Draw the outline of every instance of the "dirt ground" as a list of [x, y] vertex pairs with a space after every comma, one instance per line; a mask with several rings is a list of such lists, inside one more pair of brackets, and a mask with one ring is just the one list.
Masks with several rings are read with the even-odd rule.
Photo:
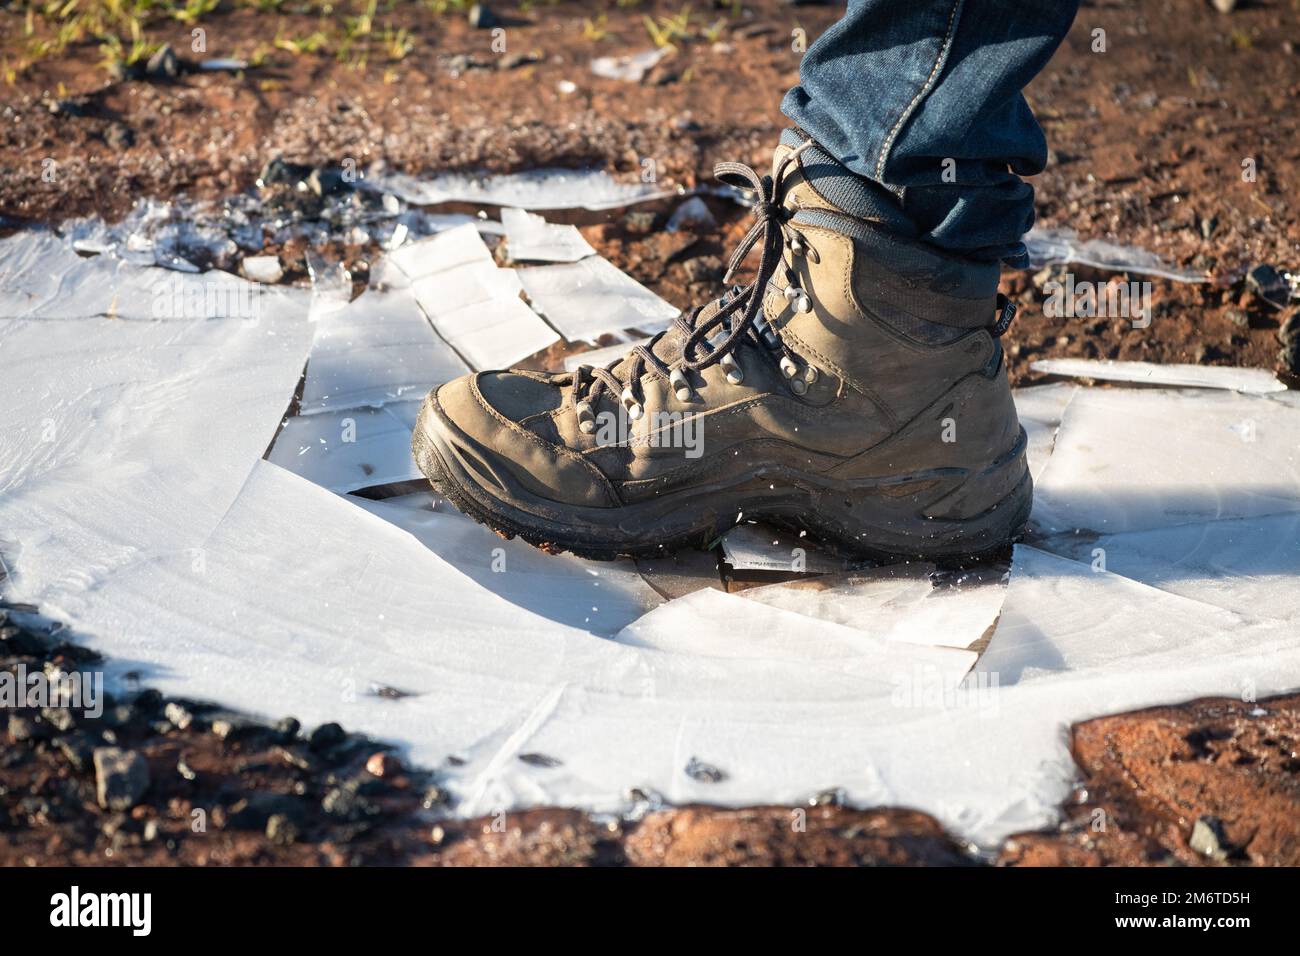
[[[627, 864], [1300, 865], [1300, 696], [1255, 703], [1212, 700], [1093, 720], [1072, 731], [1080, 782], [1058, 832], [1017, 835], [990, 860], [954, 842], [932, 819], [908, 809], [648, 807], [637, 819], [597, 820], [573, 811], [537, 810], [466, 823], [444, 820], [436, 773], [404, 769], [376, 745], [345, 736], [313, 742], [291, 726], [261, 728], [190, 705], [189, 723], [146, 694], [106, 721], [64, 728], [38, 713], [10, 715], [0, 750], [0, 864], [214, 863]], [[0, 88], [0, 233], [91, 213], [117, 220], [142, 196], [220, 199], [249, 189], [272, 157], [316, 167], [378, 161], [407, 172], [598, 165], [632, 179], [651, 161], [660, 183], [690, 187], [707, 181], [714, 162], [734, 158], [764, 167], [780, 129], [779, 98], [798, 77], [792, 30], [814, 38], [838, 15], [836, 6], [792, 6], [777, 0], [696, 5], [687, 39], [639, 84], [596, 78], [587, 67], [592, 57], [635, 52], [651, 45], [642, 17], [670, 17], [681, 4], [645, 1], [635, 4], [538, 3], [525, 11], [502, 5], [506, 51], [492, 50], [492, 31], [471, 28], [463, 14], [402, 2], [385, 11], [388, 28], [409, 30], [411, 49], [398, 58], [376, 44], [364, 65], [331, 51], [295, 53], [289, 47], [323, 26], [318, 12], [288, 2], [271, 14], [225, 2], [203, 18], [208, 57], [242, 57], [258, 64], [240, 72], [183, 72], [167, 80], [111, 78], [90, 40], [30, 63]], [[1299, 184], [1300, 6], [1285, 0], [1257, 0], [1223, 16], [1205, 0], [1121, 1], [1085, 4], [1066, 44], [1028, 94], [1052, 146], [1052, 165], [1036, 181], [1040, 222], [1137, 245], [1213, 279], [1201, 285], [1155, 281], [1153, 326], [1135, 330], [1127, 320], [1047, 317], [1040, 274], [1008, 271], [1003, 286], [1022, 306], [1006, 340], [1015, 384], [1038, 381], [1028, 363], [1045, 357], [1089, 357], [1279, 368], [1278, 330], [1291, 314], [1263, 304], [1243, 279], [1259, 263], [1300, 270], [1300, 221], [1291, 199]], [[712, 266], [747, 225], [744, 211], [719, 199], [717, 233], [671, 238], [657, 229], [676, 202], [647, 205], [655, 220], [615, 213], [573, 218], [599, 251], [677, 305], [699, 302], [719, 292]], [[134, 809], [112, 812], [98, 806], [89, 751], [113, 741], [145, 755], [151, 786]], [[10, 66], [26, 44], [21, 7], [0, 9], [0, 57]], [[0, 619], [4, 662], [53, 660], [76, 650], [27, 647]], [[191, 25], [163, 17], [148, 32], [191, 60]], [[342, 245], [336, 250], [362, 282], [375, 248]], [[290, 261], [286, 281], [304, 281], [300, 247], [270, 248]], [[1094, 52], [1097, 29], [1105, 30], [1106, 52]]]

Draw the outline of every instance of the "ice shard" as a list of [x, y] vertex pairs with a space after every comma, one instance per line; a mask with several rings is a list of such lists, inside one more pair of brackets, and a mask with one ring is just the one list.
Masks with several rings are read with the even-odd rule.
[[1032, 370], [1048, 374], [1137, 384], [1224, 389], [1251, 394], [1262, 394], [1285, 391], [1286, 387], [1268, 370], [1194, 365], [1078, 359], [1047, 359], [1031, 363]]
[[501, 217], [505, 230], [507, 249], [511, 260], [518, 262], [540, 262], [573, 263], [596, 253], [575, 226], [549, 223], [542, 217], [520, 209], [506, 208], [501, 211]]
[[577, 263], [520, 269], [519, 274], [525, 292], [536, 308], [570, 341], [596, 341], [601, 335], [627, 329], [654, 331], [664, 326], [681, 311], [660, 298], [603, 258], [594, 255]]

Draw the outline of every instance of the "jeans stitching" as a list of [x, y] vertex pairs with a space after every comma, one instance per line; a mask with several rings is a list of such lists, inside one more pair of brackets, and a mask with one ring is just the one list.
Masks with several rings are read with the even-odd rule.
[[876, 179], [883, 182], [884, 165], [889, 151], [902, 126], [912, 114], [922, 98], [929, 92], [938, 73], [945, 61], [950, 48], [958, 13], [962, 5], [962, 0], [955, 0], [950, 13], [946, 31], [934, 64], [922, 87], [904, 110], [891, 130], [879, 153], [876, 169]]

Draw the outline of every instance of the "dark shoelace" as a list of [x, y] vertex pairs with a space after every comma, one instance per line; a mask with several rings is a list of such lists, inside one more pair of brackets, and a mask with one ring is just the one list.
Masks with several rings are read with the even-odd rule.
[[[700, 307], [676, 318], [670, 327], [683, 341], [680, 360], [673, 369], [654, 354], [653, 347], [668, 331], [660, 332], [647, 343], [633, 347], [622, 361], [627, 363], [625, 380], [613, 374], [618, 360], [603, 367], [580, 365], [575, 374], [575, 407], [582, 432], [595, 431], [593, 404], [605, 389], [618, 394], [631, 419], [639, 418], [643, 408], [635, 387], [645, 371], [670, 383], [680, 398], [689, 398], [693, 390], [686, 372], [699, 372], [719, 362], [726, 367], [728, 380], [737, 385], [744, 376], [732, 353], [743, 337], [752, 340], [788, 378], [797, 367], [793, 355], [761, 316], [764, 291], [782, 259], [787, 241], [798, 241], [797, 234], [787, 235], [793, 210], [784, 207], [785, 172], [810, 141], [783, 156], [773, 175], [760, 175], [749, 166], [738, 163], [718, 163], [714, 176], [724, 183], [753, 191], [757, 198], [753, 211], [755, 220], [730, 257], [724, 282], [729, 282], [755, 246], [760, 245], [760, 259], [757, 274], [750, 284], [734, 287], [719, 300], [719, 308], [706, 320], [700, 321]], [[721, 327], [726, 335], [716, 343], [710, 340], [711, 334]], [[792, 286], [796, 295], [804, 294]]]

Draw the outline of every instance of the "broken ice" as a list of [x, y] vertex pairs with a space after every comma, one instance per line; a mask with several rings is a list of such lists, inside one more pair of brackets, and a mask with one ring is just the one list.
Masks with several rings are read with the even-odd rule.
[[502, 222], [505, 228], [507, 248], [511, 259], [517, 262], [532, 261], [571, 263], [595, 254], [595, 250], [588, 244], [576, 227], [569, 225], [551, 224], [541, 217], [520, 209], [506, 208], [501, 211]]
[[656, 330], [664, 326], [681, 311], [669, 304], [601, 257], [593, 256], [576, 263], [520, 269], [519, 276], [525, 292], [536, 308], [570, 341], [594, 341], [604, 334], [627, 329]]
[[628, 183], [616, 180], [603, 171], [560, 169], [536, 170], [504, 175], [443, 174], [424, 179], [376, 168], [370, 171], [362, 184], [371, 189], [394, 194], [404, 201], [424, 206], [453, 202], [459, 202], [536, 210], [552, 210], [578, 208], [600, 211], [671, 196], [673, 192], [649, 183]]
[[1251, 394], [1262, 394], [1285, 391], [1286, 387], [1268, 370], [1194, 365], [1082, 359], [1046, 359], [1030, 363], [1033, 370], [1047, 374], [1140, 384], [1226, 389]]

